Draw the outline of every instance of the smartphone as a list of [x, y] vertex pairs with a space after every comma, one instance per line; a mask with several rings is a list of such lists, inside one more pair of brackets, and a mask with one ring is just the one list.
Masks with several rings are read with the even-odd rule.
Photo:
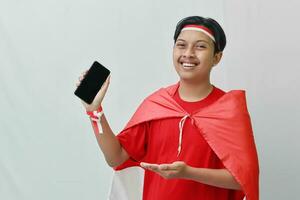
[[110, 70], [109, 70], [101, 64], [99, 62], [95, 61], [90, 68], [82, 81], [75, 91], [74, 94], [88, 104], [92, 103], [96, 95], [106, 80], [110, 73]]

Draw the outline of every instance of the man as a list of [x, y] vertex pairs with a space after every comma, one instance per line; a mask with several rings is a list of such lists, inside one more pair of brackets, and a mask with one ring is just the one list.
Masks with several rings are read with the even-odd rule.
[[[115, 137], [104, 115], [97, 117], [88, 112], [92, 118], [98, 120], [99, 125], [93, 121], [93, 125], [99, 145], [109, 166], [119, 170], [132, 166], [140, 166], [145, 170], [143, 192], [143, 200], [183, 199], [220, 200], [243, 199], [245, 195], [249, 200], [258, 200], [258, 176], [259, 172], [257, 155], [250, 120], [246, 106], [245, 95], [243, 91], [231, 91], [227, 93], [212, 84], [210, 80], [210, 71], [220, 62], [226, 43], [225, 33], [219, 24], [214, 19], [195, 16], [182, 19], [177, 25], [174, 36], [173, 62], [180, 81], [176, 84], [159, 90], [147, 97], [139, 107], [123, 131]], [[109, 77], [90, 106], [83, 102], [87, 111], [102, 111], [101, 104], [109, 85]], [[84, 77], [85, 73], [81, 75], [80, 82]], [[102, 134], [99, 134], [99, 128], [102, 128]]]

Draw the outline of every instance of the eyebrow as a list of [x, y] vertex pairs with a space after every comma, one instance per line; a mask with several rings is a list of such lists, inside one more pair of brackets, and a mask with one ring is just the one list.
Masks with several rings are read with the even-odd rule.
[[[205, 40], [197, 40], [196, 43], [200, 42], [204, 42], [208, 44], [209, 44], [209, 42]], [[187, 42], [183, 39], [177, 39], [177, 41], [176, 42], [180, 40], [180, 41]]]

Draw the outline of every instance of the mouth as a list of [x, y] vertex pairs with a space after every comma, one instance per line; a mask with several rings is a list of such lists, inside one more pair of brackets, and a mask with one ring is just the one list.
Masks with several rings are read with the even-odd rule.
[[181, 66], [186, 69], [191, 69], [197, 66], [199, 64], [197, 63], [184, 62], [180, 62]]

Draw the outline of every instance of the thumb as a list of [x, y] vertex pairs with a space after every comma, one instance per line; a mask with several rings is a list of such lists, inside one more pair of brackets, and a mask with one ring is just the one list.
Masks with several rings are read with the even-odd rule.
[[103, 84], [102, 86], [98, 92], [95, 98], [96, 102], [97, 101], [100, 105], [106, 93], [110, 83], [110, 75], [109, 75], [106, 80]]

